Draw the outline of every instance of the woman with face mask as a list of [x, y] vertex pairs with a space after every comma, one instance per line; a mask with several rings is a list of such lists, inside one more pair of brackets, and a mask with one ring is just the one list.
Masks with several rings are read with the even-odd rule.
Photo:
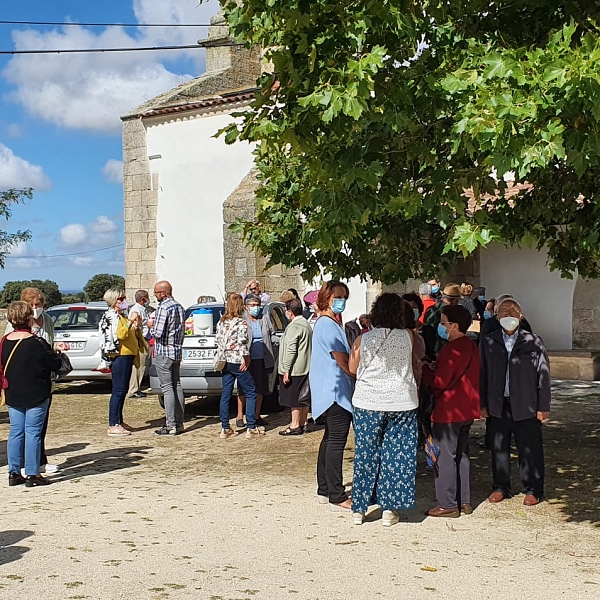
[[435, 365], [424, 365], [423, 370], [423, 381], [436, 399], [431, 417], [433, 440], [440, 450], [437, 464], [439, 474], [435, 481], [437, 505], [425, 513], [432, 517], [458, 517], [462, 514], [472, 514], [472, 507], [470, 493], [470, 462], [468, 448], [469, 432], [474, 420], [479, 418], [479, 379], [480, 361], [477, 345], [466, 334], [472, 320], [468, 310], [461, 305], [443, 307], [437, 333], [447, 342], [438, 353]]
[[[269, 394], [271, 390], [271, 383], [270, 378], [274, 370], [275, 362], [272, 341], [272, 337], [274, 333], [271, 322], [268, 318], [263, 318], [263, 310], [260, 297], [254, 294], [249, 294], [244, 297], [245, 312], [244, 317], [248, 325], [248, 336], [250, 340], [250, 364], [248, 369], [254, 381], [256, 394], [256, 426], [263, 427], [268, 424], [261, 416], [261, 407], [264, 396]], [[244, 424], [243, 417], [246, 399], [242, 389], [238, 395], [238, 413], [236, 419], [236, 427], [243, 428]]]
[[133, 366], [140, 367], [140, 354], [148, 352], [148, 346], [141, 329], [141, 318], [138, 314], [133, 320], [126, 317], [128, 307], [125, 291], [121, 289], [108, 289], [103, 298], [109, 306], [99, 323], [100, 343], [103, 358], [110, 362], [112, 377], [112, 391], [109, 403], [109, 419], [108, 436], [114, 437], [131, 435], [132, 429], [123, 422], [123, 408], [128, 389]]
[[314, 327], [309, 377], [311, 393], [312, 414], [315, 421], [322, 415], [325, 422], [325, 431], [319, 450], [317, 467], [318, 501], [324, 504], [329, 503], [331, 510], [351, 512], [351, 504], [349, 496], [344, 487], [342, 474], [343, 454], [352, 420], [352, 399], [355, 378], [349, 368], [349, 358], [350, 350], [344, 330], [337, 318], [344, 312], [349, 293], [347, 285], [338, 281], [329, 281], [322, 286], [318, 294], [317, 305], [320, 315]]

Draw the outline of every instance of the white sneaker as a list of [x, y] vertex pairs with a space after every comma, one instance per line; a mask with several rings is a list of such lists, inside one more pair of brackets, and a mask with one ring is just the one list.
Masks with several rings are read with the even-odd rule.
[[356, 525], [362, 525], [364, 520], [364, 513], [358, 512], [353, 512], [353, 524]]
[[258, 438], [265, 435], [265, 431], [264, 427], [260, 426], [258, 427], [253, 428], [255, 429], [247, 429], [246, 432], [245, 437], [248, 439], [253, 439]]
[[48, 463], [40, 466], [40, 473], [54, 474], [58, 472], [59, 470], [60, 469], [58, 465]]
[[392, 510], [384, 510], [382, 514], [382, 524], [384, 527], [388, 527], [398, 523], [400, 519], [399, 515], [396, 511]]
[[234, 430], [230, 429], [222, 429], [220, 434], [219, 437], [221, 439], [226, 439], [237, 436], [238, 432]]
[[109, 426], [108, 429], [108, 436], [115, 437], [127, 436], [131, 435], [131, 432], [126, 430], [120, 425], [117, 425], [113, 426]]
[[317, 494], [317, 500], [318, 504], [324, 505], [329, 503], [329, 499], [328, 496], [321, 495]]

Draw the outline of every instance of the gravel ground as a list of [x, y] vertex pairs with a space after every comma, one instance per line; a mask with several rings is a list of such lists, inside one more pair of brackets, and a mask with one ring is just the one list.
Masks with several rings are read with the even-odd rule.
[[[321, 431], [294, 438], [282, 438], [276, 432], [287, 423], [285, 413], [271, 413], [266, 438], [220, 440], [215, 400], [189, 401], [185, 435], [164, 439], [152, 433], [163, 421], [156, 397], [126, 402], [126, 421], [138, 430], [128, 439], [106, 437], [107, 387], [100, 385], [66, 385], [54, 396], [48, 442], [52, 460], [63, 467], [48, 488], [3, 487], [0, 520], [0, 597], [7, 600], [43, 598], [261, 600], [291, 598], [305, 600], [393, 598], [410, 599], [448, 598], [477, 599], [531, 595], [553, 598], [600, 598], [600, 515], [598, 451], [600, 444], [600, 390], [564, 384], [557, 386], [552, 420], [546, 428], [548, 501], [530, 509], [522, 506], [522, 494], [495, 506], [486, 502], [490, 481], [489, 453], [472, 444], [474, 513], [459, 519], [425, 519], [423, 511], [433, 505], [433, 479], [420, 458], [417, 485], [418, 505], [398, 526], [383, 528], [376, 509], [361, 527], [353, 526], [350, 516], [331, 512], [315, 500], [314, 468]], [[6, 474], [5, 442], [8, 432], [8, 417], [5, 408], [0, 409], [0, 464]], [[345, 479], [352, 481], [352, 439], [346, 455]], [[478, 422], [472, 435], [482, 432]]]

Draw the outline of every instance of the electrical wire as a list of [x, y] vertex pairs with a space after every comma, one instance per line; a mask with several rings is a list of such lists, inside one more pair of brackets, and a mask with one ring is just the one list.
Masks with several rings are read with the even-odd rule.
[[27, 256], [12, 256], [8, 253], [5, 257], [6, 259], [10, 258], [15, 259], [40, 259], [53, 258], [74, 256], [95, 253], [116, 248], [122, 247], [126, 244], [121, 243], [116, 245], [111, 246], [87, 251], [78, 252], [61, 254], [53, 255], [47, 255], [37, 256], [33, 255]]
[[[132, 47], [110, 48], [65, 49], [20, 50], [0, 50], [0, 55], [29, 55], [52, 54], [85, 53], [99, 53], [122, 52], [147, 51], [177, 50], [190, 49], [200, 49], [205, 46], [199, 43], [191, 45], [179, 45], [151, 47]], [[211, 44], [211, 47], [222, 47], [237, 46], [244, 45], [233, 42], [224, 42], [226, 43]]]
[[203, 47], [198, 44], [192, 45], [169, 46], [153, 47], [140, 47], [118, 48], [99, 48], [77, 49], [63, 49], [41, 50], [0, 50], [0, 55], [16, 55], [39, 54], [56, 54], [79, 53], [97, 53], [120, 52], [145, 51], [170, 50], [189, 49], [199, 49]]
[[0, 25], [28, 25], [51, 26], [71, 26], [94, 27], [136, 27], [181, 27], [185, 28], [190, 27], [226, 27], [228, 24], [172, 24], [138, 23], [134, 24], [122, 23], [87, 23], [65, 22], [52, 22], [30, 21], [20, 21], [0, 20]]

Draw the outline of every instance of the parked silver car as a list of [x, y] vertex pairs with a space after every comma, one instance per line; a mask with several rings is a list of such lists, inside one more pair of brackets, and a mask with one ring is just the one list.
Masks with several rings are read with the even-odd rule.
[[101, 361], [99, 330], [99, 322], [107, 308], [106, 302], [94, 302], [87, 304], [83, 303], [59, 305], [48, 308], [47, 313], [53, 320], [55, 332], [55, 343], [61, 342], [67, 346], [64, 351], [68, 356], [73, 367], [72, 371], [60, 380], [88, 380], [111, 379], [110, 371], [98, 371], [97, 368]]
[[[184, 339], [182, 359], [180, 373], [183, 390], [186, 396], [220, 396], [222, 387], [221, 373], [213, 370], [213, 360], [217, 350], [215, 338], [216, 326], [221, 316], [224, 312], [224, 302], [211, 302], [192, 305], [185, 312], [185, 319], [189, 319], [193, 312], [201, 309], [210, 310], [212, 314], [212, 327], [209, 334], [199, 335], [186, 335]], [[285, 312], [285, 304], [277, 302], [272, 302], [263, 306], [264, 314], [263, 318], [271, 319], [274, 331], [273, 348], [277, 357], [279, 348], [279, 342], [288, 322]], [[152, 364], [149, 371], [150, 386], [153, 393], [158, 394], [162, 406], [162, 395], [155, 365]], [[275, 388], [276, 372], [270, 379], [271, 391]]]

